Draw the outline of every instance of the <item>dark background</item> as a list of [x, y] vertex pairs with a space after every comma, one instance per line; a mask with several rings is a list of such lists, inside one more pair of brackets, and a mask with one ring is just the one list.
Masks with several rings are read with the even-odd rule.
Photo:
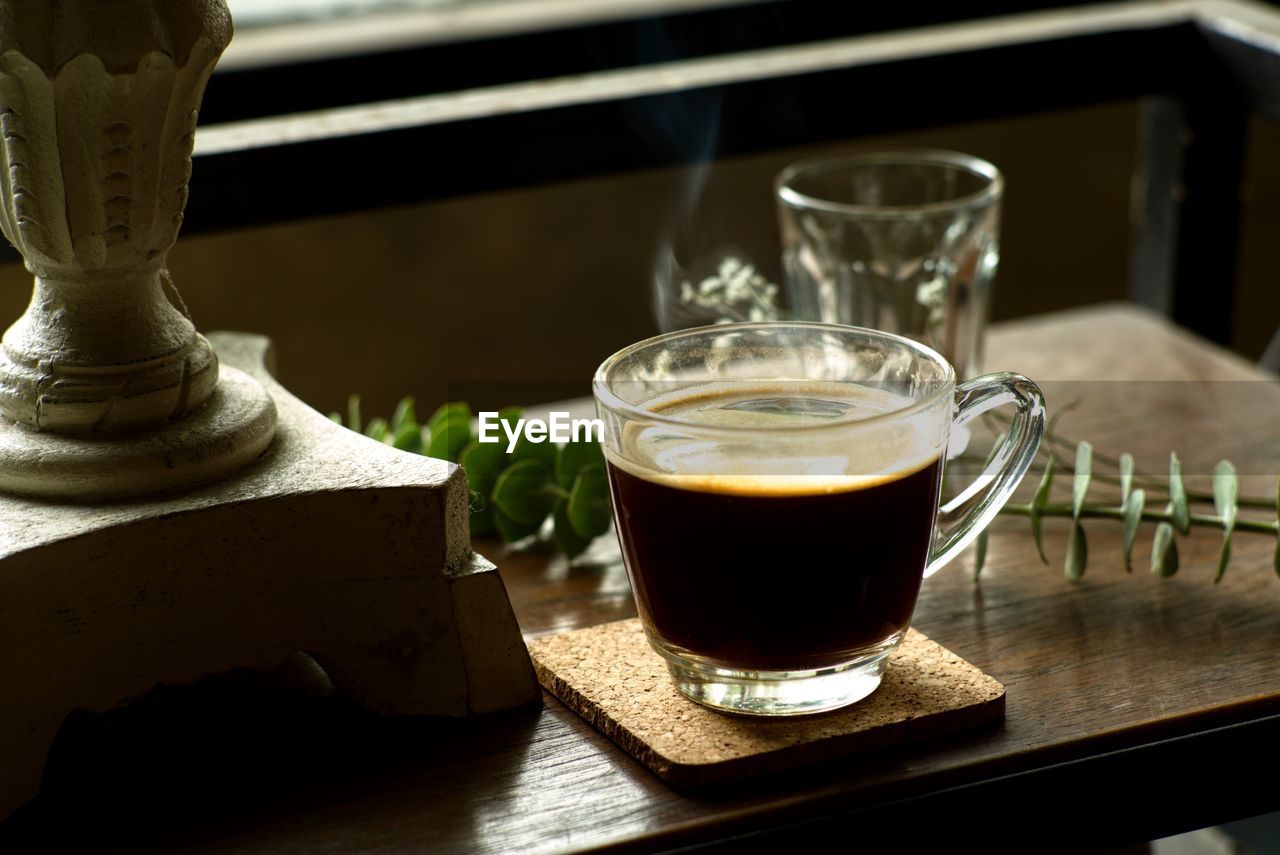
[[[351, 391], [364, 395], [367, 414], [387, 414], [401, 394], [415, 394], [424, 410], [447, 398], [467, 397], [483, 408], [588, 393], [587, 381], [598, 362], [620, 346], [657, 331], [650, 305], [654, 257], [664, 242], [730, 243], [777, 280], [777, 235], [771, 186], [774, 175], [791, 160], [817, 153], [907, 145], [944, 147], [988, 158], [1007, 175], [1001, 260], [992, 313], [999, 320], [1127, 296], [1133, 180], [1138, 154], [1139, 103], [1134, 100], [966, 123], [928, 126], [933, 101], [982, 100], [1001, 80], [959, 76], [936, 80], [936, 90], [913, 91], [923, 129], [733, 157], [716, 157], [716, 123], [777, 120], [767, 115], [703, 116], [684, 128], [678, 116], [637, 115], [636, 137], [651, 146], [667, 145], [676, 132], [690, 160], [706, 155], [708, 165], [652, 168], [405, 205], [396, 186], [365, 186], [373, 164], [338, 160], [309, 164], [303, 178], [330, 210], [359, 209], [265, 224], [252, 202], [215, 223], [202, 216], [200, 197], [224, 189], [203, 183], [201, 158], [194, 164], [192, 213], [184, 236], [170, 255], [170, 268], [200, 328], [264, 332], [277, 342], [281, 379], [298, 395], [321, 410], [338, 409]], [[683, 16], [679, 21], [640, 21], [215, 74], [208, 89], [203, 124], [812, 40], [1051, 6], [1017, 1], [968, 4], [962, 13], [939, 4], [892, 4], [892, 8], [795, 0]], [[1202, 283], [1237, 303], [1228, 345], [1255, 360], [1280, 325], [1275, 236], [1280, 233], [1280, 129], [1254, 119], [1247, 148], [1238, 276]], [[415, 187], [455, 181], [456, 164], [427, 148], [399, 158], [393, 172]], [[19, 315], [29, 295], [29, 275], [13, 263], [0, 268], [0, 326]], [[863, 101], [893, 97], [850, 90], [832, 97], [821, 109], [856, 112]], [[512, 138], [500, 155], [536, 171], [537, 151]], [[301, 192], [266, 182], [253, 190], [263, 196]], [[369, 206], [382, 191], [398, 204]]]

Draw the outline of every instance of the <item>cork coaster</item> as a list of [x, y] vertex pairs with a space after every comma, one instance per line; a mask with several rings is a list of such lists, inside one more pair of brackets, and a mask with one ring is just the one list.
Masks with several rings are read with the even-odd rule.
[[904, 744], [1003, 718], [1005, 689], [999, 682], [913, 629], [892, 657], [880, 688], [868, 698], [843, 710], [818, 715], [782, 718], [749, 718], [716, 712], [685, 699], [673, 685], [666, 663], [650, 648], [638, 619], [634, 618], [536, 639], [528, 644], [541, 685], [664, 780], [676, 786], [703, 787], [820, 762], [863, 751]]

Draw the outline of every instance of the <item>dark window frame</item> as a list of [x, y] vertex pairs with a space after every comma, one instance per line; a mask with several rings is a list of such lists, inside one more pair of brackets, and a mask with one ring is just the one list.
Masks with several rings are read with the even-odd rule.
[[[791, 0], [781, 3], [756, 3], [396, 52], [384, 57], [341, 57], [325, 61], [328, 74], [390, 83], [337, 103], [291, 115], [263, 115], [265, 101], [245, 103], [243, 93], [256, 80], [264, 93], [294, 74], [320, 74], [305, 65], [216, 74], [206, 100], [186, 232], [237, 227], [547, 183], [928, 126], [1135, 99], [1143, 102], [1136, 221], [1132, 241], [1131, 296], [1210, 338], [1224, 343], [1230, 334], [1247, 125], [1253, 113], [1280, 121], [1280, 11], [1243, 2], [1125, 3], [1039, 11], [957, 22], [910, 4], [869, 22], [874, 28], [925, 14], [928, 27], [791, 41], [792, 30], [764, 26], [784, 10], [811, 26], [815, 13], [838, 6], [821, 0]], [[457, 78], [448, 91], [397, 90], [396, 63], [425, 62], [430, 55], [495, 59], [487, 78]], [[636, 131], [646, 117], [662, 111], [696, 116], [711, 100], [720, 106], [715, 149], [710, 151], [695, 138], [655, 141]], [[647, 31], [665, 33], [673, 50], [643, 59], [618, 53], [591, 59], [601, 69], [583, 70], [570, 46], [588, 38], [616, 44]], [[559, 49], [547, 65], [522, 66], [523, 58]], [[828, 108], [856, 92], [858, 110]], [[366, 76], [380, 62], [390, 63], [385, 75]], [[981, 8], [989, 12], [1012, 4], [995, 2]], [[485, 112], [473, 107], [489, 97]]]

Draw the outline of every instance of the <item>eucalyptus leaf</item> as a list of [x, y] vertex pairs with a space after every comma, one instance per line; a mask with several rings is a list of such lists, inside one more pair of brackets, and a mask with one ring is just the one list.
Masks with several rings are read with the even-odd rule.
[[1186, 490], [1182, 475], [1180, 461], [1176, 453], [1171, 453], [1170, 460], [1170, 503], [1174, 524], [1178, 532], [1184, 535], [1188, 534], [1190, 529], [1190, 513]]
[[1078, 521], [1087, 495], [1091, 477], [1092, 455], [1092, 445], [1086, 441], [1081, 441], [1077, 446], [1074, 471], [1073, 492], [1073, 520]]
[[472, 415], [469, 406], [466, 402], [450, 402], [439, 406], [426, 423], [434, 430], [436, 425], [460, 419], [466, 420], [469, 424]]
[[[472, 440], [470, 415], [466, 412], [450, 412], [438, 417], [433, 416], [429, 429], [430, 437], [426, 452], [431, 457], [457, 462], [462, 451]], [[493, 444], [500, 448], [500, 444]]]
[[428, 456], [457, 462], [462, 450], [472, 440], [470, 407], [464, 402], [451, 402], [438, 407], [426, 424], [430, 433], [426, 452]]
[[412, 453], [423, 453], [424, 447], [424, 438], [418, 426], [413, 424], [404, 424], [392, 439], [392, 444], [395, 448]]
[[482, 481], [496, 482], [497, 476], [507, 467], [508, 457], [504, 452], [500, 443], [483, 443], [473, 439], [459, 454], [459, 462], [466, 472], [473, 489], [480, 489], [476, 486]]
[[515, 542], [538, 533], [542, 527], [545, 517], [531, 523], [517, 522], [501, 512], [498, 508], [494, 507], [492, 511], [492, 516], [495, 527], [503, 541], [509, 543]]
[[[1280, 531], [1278, 531], [1276, 547], [1273, 556], [1273, 569], [1277, 576], [1280, 576]], [[1278, 528], [1280, 528], [1280, 523], [1278, 523]]]
[[358, 432], [362, 432], [361, 405], [361, 397], [357, 394], [353, 394], [349, 396], [347, 406], [347, 427], [351, 430]]
[[389, 434], [389, 426], [386, 420], [381, 418], [373, 418], [365, 428], [364, 433], [366, 436], [379, 442], [383, 442]]
[[511, 454], [512, 463], [527, 461], [536, 461], [545, 465], [554, 472], [558, 450], [555, 444], [547, 440], [536, 443], [530, 440], [522, 431]]
[[[550, 468], [540, 461], [526, 460], [512, 464], [499, 475], [492, 492], [492, 498], [495, 510], [502, 516], [519, 525], [540, 525], [552, 508], [555, 497], [551, 490], [552, 474]], [[501, 520], [497, 520], [501, 532]]]
[[1234, 519], [1237, 509], [1239, 482], [1237, 470], [1232, 462], [1224, 459], [1217, 463], [1214, 470], [1214, 483], [1213, 488], [1214, 502], [1216, 513], [1225, 519], [1229, 516]]
[[988, 541], [989, 533], [985, 528], [978, 535], [975, 541], [974, 563], [973, 578], [978, 580], [982, 571], [986, 558], [988, 547]]
[[499, 410], [498, 415], [499, 421], [505, 423], [514, 430], [523, 413], [522, 408], [514, 406], [509, 406]]
[[473, 441], [459, 454], [459, 462], [467, 476], [472, 495], [471, 510], [471, 533], [475, 535], [488, 533], [496, 528], [490, 498], [498, 477], [506, 464], [507, 456], [503, 453], [500, 445], [495, 443], [481, 443]]
[[586, 550], [593, 538], [581, 536], [575, 529], [570, 519], [568, 510], [569, 504], [568, 499], [560, 498], [556, 502], [553, 509], [553, 538], [566, 557], [571, 560]]
[[1215, 509], [1218, 516], [1222, 518], [1224, 531], [1218, 564], [1214, 579], [1215, 585], [1223, 578], [1230, 558], [1232, 537], [1238, 514], [1238, 504], [1239, 482], [1237, 470], [1229, 460], [1221, 460], [1215, 465], [1213, 492]]
[[1214, 584], [1220, 583], [1225, 574], [1231, 552], [1231, 536], [1229, 533], [1224, 535], [1220, 551], [1219, 559], [1214, 579]]
[[1122, 508], [1124, 521], [1123, 544], [1123, 556], [1126, 572], [1132, 572], [1131, 554], [1141, 522], [1145, 501], [1145, 493], [1141, 488], [1131, 492], [1125, 500]]
[[413, 424], [416, 428], [417, 424], [415, 409], [415, 399], [411, 396], [406, 396], [399, 401], [395, 409], [390, 422], [392, 432], [398, 432], [403, 425], [408, 424]]
[[1087, 563], [1087, 543], [1083, 526], [1077, 523], [1072, 528], [1068, 544], [1064, 566], [1065, 574], [1069, 579], [1078, 580], [1084, 575]]
[[1166, 522], [1160, 522], [1156, 528], [1153, 543], [1151, 561], [1151, 569], [1153, 573], [1166, 578], [1174, 575], [1178, 568], [1178, 553], [1175, 538], [1175, 531], [1173, 526]]
[[600, 443], [588, 440], [568, 443], [561, 447], [556, 455], [555, 468], [557, 484], [566, 489], [571, 489], [575, 479], [580, 471], [587, 466], [594, 465], [604, 469], [604, 457]]
[[1277, 519], [1276, 525], [1277, 531], [1277, 543], [1275, 551], [1273, 555], [1273, 571], [1280, 577], [1280, 477], [1277, 481], [1276, 499]]
[[1048, 501], [1051, 491], [1055, 467], [1055, 458], [1050, 457], [1047, 463], [1040, 482], [1032, 501], [1030, 519], [1033, 538], [1041, 559], [1045, 566], [1049, 563], [1042, 544], [1041, 521], [1043, 510]]
[[1119, 460], [1119, 468], [1121, 485], [1122, 503], [1127, 502], [1132, 491], [1132, 485], [1135, 468], [1135, 462], [1132, 454], [1125, 452], [1120, 455]]
[[576, 477], [568, 498], [567, 514], [576, 532], [583, 537], [590, 539], [607, 532], [612, 518], [610, 504], [607, 478], [603, 466], [591, 465], [582, 469]]

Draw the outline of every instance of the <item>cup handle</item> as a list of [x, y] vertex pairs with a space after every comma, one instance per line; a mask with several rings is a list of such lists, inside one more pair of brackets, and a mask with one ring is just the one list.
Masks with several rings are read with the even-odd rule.
[[1045, 423], [1045, 406], [1042, 392], [1034, 382], [1016, 373], [1003, 372], [985, 375], [959, 384], [955, 390], [955, 412], [953, 428], [960, 427], [993, 408], [1008, 404], [1015, 405], [1015, 412], [1007, 436], [982, 473], [960, 495], [940, 507], [933, 546], [924, 574], [927, 578], [961, 552], [991, 521], [1011, 496], [1035, 457], [1043, 435]]

